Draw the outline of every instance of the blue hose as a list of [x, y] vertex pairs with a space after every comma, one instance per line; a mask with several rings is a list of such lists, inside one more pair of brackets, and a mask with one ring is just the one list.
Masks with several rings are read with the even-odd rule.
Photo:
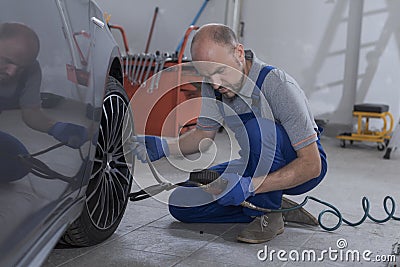
[[[388, 217], [381, 219], [377, 219], [373, 217], [370, 213], [370, 202], [367, 197], [362, 197], [362, 206], [364, 213], [363, 217], [359, 221], [355, 222], [351, 222], [343, 218], [343, 217], [339, 210], [331, 204], [311, 196], [307, 196], [299, 205], [291, 208], [274, 210], [269, 210], [269, 212], [283, 212], [292, 211], [300, 208], [304, 206], [309, 200], [313, 200], [330, 208], [331, 209], [324, 210], [319, 213], [318, 220], [320, 227], [327, 231], [335, 231], [341, 226], [343, 222], [348, 225], [354, 227], [362, 224], [368, 218], [376, 223], [383, 223], [388, 221], [392, 219], [400, 222], [400, 217], [394, 216], [396, 207], [394, 199], [390, 196], [386, 196], [383, 201], [383, 206], [386, 213]], [[323, 224], [322, 218], [326, 213], [330, 213], [334, 215], [339, 219], [336, 225], [332, 227], [328, 227]], [[389, 203], [391, 207], [389, 210]]]

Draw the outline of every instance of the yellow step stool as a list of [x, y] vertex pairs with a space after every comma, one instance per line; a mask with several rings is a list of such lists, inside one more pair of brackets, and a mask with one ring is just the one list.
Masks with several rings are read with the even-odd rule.
[[[394, 120], [392, 115], [389, 111], [389, 106], [382, 104], [370, 104], [367, 103], [363, 104], [354, 105], [353, 112], [353, 116], [357, 117], [358, 120], [357, 125], [357, 132], [353, 133], [343, 133], [335, 137], [341, 140], [341, 147], [345, 147], [348, 140], [351, 144], [355, 141], [359, 141], [376, 142], [378, 150], [383, 151], [389, 142], [393, 128]], [[381, 130], [377, 131], [373, 131], [369, 129], [369, 124], [371, 118], [383, 120], [383, 126]]]

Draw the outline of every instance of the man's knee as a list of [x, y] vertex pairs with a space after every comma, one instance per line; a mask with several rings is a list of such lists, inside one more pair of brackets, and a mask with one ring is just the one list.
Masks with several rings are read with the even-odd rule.
[[213, 201], [213, 199], [212, 195], [204, 191], [202, 188], [198, 187], [179, 187], [175, 189], [174, 189], [170, 196], [169, 197], [169, 204], [174, 206], [183, 207], [197, 207], [202, 205], [207, 204]]
[[192, 217], [197, 213], [193, 211], [194, 200], [191, 196], [190, 198], [190, 193], [187, 191], [191, 188], [181, 187], [179, 187], [173, 190], [169, 198], [168, 206], [170, 214], [177, 220], [183, 222], [191, 222], [191, 217]]
[[171, 214], [174, 218], [182, 222], [197, 222], [197, 221], [201, 215], [200, 208], [209, 203], [213, 201], [212, 195], [206, 192], [199, 187], [179, 187], [174, 189], [169, 197], [168, 207]]
[[180, 207], [169, 204], [168, 206], [170, 214], [177, 220], [183, 222], [188, 223], [192, 222], [191, 217], [195, 214], [190, 207]]

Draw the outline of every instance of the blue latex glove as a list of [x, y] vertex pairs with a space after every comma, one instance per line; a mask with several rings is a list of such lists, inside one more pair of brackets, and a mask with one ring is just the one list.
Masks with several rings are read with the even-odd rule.
[[253, 183], [252, 185], [251, 181], [251, 177], [241, 177], [240, 175], [233, 173], [226, 173], [222, 174], [220, 178], [227, 180], [228, 184], [225, 190], [221, 194], [217, 195], [218, 200], [217, 201], [220, 205], [227, 206], [231, 205], [238, 206], [249, 197], [255, 195]]
[[146, 147], [147, 149], [147, 153], [151, 162], [155, 161], [164, 157], [169, 156], [169, 148], [166, 139], [155, 136], [151, 136], [134, 136], [130, 139], [133, 143], [132, 147], [132, 151], [137, 157], [143, 163], [147, 162], [146, 157]]
[[88, 139], [88, 133], [86, 128], [82, 126], [70, 123], [61, 122], [57, 122], [48, 130], [48, 134], [52, 136], [59, 141], [72, 148], [76, 149], [82, 146]]

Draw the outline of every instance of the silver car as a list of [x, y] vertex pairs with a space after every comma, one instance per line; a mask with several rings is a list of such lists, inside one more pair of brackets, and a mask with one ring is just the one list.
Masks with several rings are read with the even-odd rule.
[[0, 5], [0, 266], [39, 266], [57, 243], [75, 246], [87, 246], [99, 243], [108, 238], [117, 229], [125, 210], [132, 181], [133, 155], [123, 151], [123, 146], [134, 130], [129, 100], [122, 86], [123, 74], [119, 50], [98, 6], [92, 0], [1, 0]]

